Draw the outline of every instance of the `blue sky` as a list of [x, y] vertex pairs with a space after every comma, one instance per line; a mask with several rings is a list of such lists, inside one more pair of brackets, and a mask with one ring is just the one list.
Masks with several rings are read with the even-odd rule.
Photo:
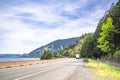
[[24, 53], [28, 53], [34, 49], [55, 40], [81, 36], [81, 35], [85, 33], [94, 32], [100, 19], [101, 19], [105, 12], [106, 11], [110, 8], [111, 4], [117, 2], [117, 0], [0, 0], [0, 54], [5, 53], [18, 53], [22, 54]]

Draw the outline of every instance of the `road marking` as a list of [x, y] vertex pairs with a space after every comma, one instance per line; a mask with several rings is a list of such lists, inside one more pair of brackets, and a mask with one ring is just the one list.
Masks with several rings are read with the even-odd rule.
[[62, 64], [62, 66], [58, 66], [51, 68], [47, 70], [42, 71], [34, 73], [24, 76], [14, 79], [15, 80], [19, 80], [32, 76], [42, 73], [55, 69], [63, 66]]

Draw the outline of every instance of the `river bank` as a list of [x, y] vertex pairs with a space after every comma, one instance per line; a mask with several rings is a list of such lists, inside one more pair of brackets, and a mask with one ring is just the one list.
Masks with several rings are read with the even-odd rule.
[[52, 62], [56, 62], [66, 60], [68, 58], [57, 58], [59, 59], [55, 59], [45, 60], [37, 60], [25, 61], [21, 61], [7, 62], [0, 62], [0, 69], [7, 68], [16, 67], [21, 66], [25, 66], [39, 64], [43, 64]]

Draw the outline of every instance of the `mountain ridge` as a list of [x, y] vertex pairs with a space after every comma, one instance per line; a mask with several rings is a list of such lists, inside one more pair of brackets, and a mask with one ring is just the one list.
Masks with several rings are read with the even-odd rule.
[[56, 40], [49, 43], [43, 46], [37, 48], [33, 50], [27, 54], [24, 54], [20, 57], [31, 57], [36, 58], [40, 57], [40, 56], [44, 49], [46, 49], [46, 48], [52, 51], [53, 52], [61, 50], [72, 44], [76, 43], [76, 41], [81, 37], [72, 37], [74, 38], [60, 39]]

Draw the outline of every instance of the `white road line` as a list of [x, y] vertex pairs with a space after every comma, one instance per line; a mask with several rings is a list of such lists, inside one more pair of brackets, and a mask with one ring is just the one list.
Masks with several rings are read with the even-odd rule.
[[51, 68], [47, 70], [42, 71], [34, 73], [24, 76], [14, 79], [15, 80], [19, 80], [32, 76], [45, 72], [47, 72], [47, 71], [55, 69], [59, 67], [62, 67], [63, 65], [62, 66], [58, 66]]

